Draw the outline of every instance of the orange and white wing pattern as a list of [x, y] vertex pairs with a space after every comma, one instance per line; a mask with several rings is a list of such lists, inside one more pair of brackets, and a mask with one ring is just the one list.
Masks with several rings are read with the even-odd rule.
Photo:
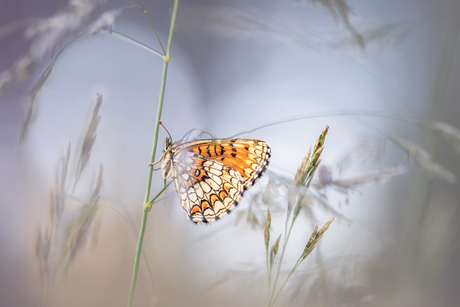
[[169, 177], [173, 178], [177, 193], [184, 209], [192, 221], [196, 223], [211, 223], [226, 215], [233, 210], [240, 200], [245, 190], [252, 186], [262, 175], [268, 165], [271, 153], [268, 144], [262, 141], [253, 139], [214, 139], [193, 141], [175, 145], [168, 138], [165, 143], [165, 154], [162, 166], [164, 179]]

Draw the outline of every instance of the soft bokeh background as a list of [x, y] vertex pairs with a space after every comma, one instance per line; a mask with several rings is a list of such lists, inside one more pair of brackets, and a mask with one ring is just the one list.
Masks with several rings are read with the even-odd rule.
[[[365, 1], [212, 1], [180, 1], [162, 119], [176, 141], [192, 128], [206, 131], [217, 137], [237, 136], [263, 139], [271, 145], [272, 157], [267, 175], [248, 193], [235, 212], [212, 226], [197, 226], [187, 220], [172, 187], [150, 213], [134, 306], [266, 306], [267, 284], [263, 230], [254, 227], [243, 217], [252, 198], [265, 190], [270, 179], [284, 177], [292, 180], [302, 159], [326, 125], [331, 126], [322, 157], [323, 177], [343, 181], [343, 188], [311, 191], [334, 209], [325, 209], [324, 204], [312, 204], [313, 215], [304, 215], [295, 226], [283, 267], [287, 273], [295, 262], [315, 224], [337, 218], [312, 254], [301, 266], [288, 283], [278, 302], [279, 306], [454, 306], [459, 300], [459, 185], [454, 179], [460, 172], [458, 131], [435, 133], [426, 126], [436, 120], [458, 128], [459, 67], [458, 46], [460, 5], [454, 0]], [[25, 55], [35, 59], [29, 75], [0, 88], [0, 301], [2, 306], [35, 306], [48, 303], [58, 306], [123, 306], [127, 302], [135, 247], [140, 222], [161, 79], [162, 59], [108, 32], [77, 37], [78, 29], [87, 27], [104, 12], [123, 8], [110, 28], [160, 51], [149, 21], [139, 8], [113, 1], [70, 1], [76, 8], [92, 7], [88, 16], [74, 16], [66, 1], [20, 1], [0, 2], [0, 71], [21, 72], [16, 61]], [[37, 254], [39, 234], [51, 229], [50, 209], [55, 195], [67, 195], [68, 206], [64, 211], [51, 245], [64, 243], [81, 206], [94, 193], [101, 164], [103, 171], [97, 214], [76, 253], [65, 262], [53, 253], [56, 271], [44, 273]], [[99, 92], [102, 96], [99, 122], [88, 165], [72, 193], [78, 158]], [[173, 1], [145, 1], [145, 6], [162, 41], [166, 45]], [[27, 28], [55, 15], [54, 26], [32, 48], [24, 33]], [[27, 94], [59, 53], [48, 78], [35, 97], [31, 121], [26, 120], [30, 107]], [[58, 194], [63, 159], [71, 142], [68, 175], [62, 194]], [[284, 232], [282, 209], [274, 217], [272, 239]], [[160, 172], [154, 173], [154, 195], [164, 184]], [[52, 37], [67, 27], [73, 30], [61, 37]], [[19, 141], [26, 122], [28, 134]], [[161, 145], [167, 133], [160, 131]]]

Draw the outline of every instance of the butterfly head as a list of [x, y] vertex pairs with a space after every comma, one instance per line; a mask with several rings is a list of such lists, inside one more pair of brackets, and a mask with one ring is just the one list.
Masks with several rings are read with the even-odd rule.
[[163, 176], [166, 180], [167, 177], [171, 176], [171, 162], [172, 164], [171, 155], [171, 151], [173, 147], [173, 143], [171, 139], [167, 137], [165, 142], [163, 152], [164, 150], [163, 158], [163, 162], [161, 168], [163, 171]]
[[172, 138], [167, 137], [165, 141], [164, 146], [163, 152], [167, 152], [169, 149], [173, 144], [172, 140], [170, 139]]

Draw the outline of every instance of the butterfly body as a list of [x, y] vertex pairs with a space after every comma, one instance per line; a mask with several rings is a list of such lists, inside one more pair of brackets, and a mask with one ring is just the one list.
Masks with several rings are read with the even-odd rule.
[[162, 167], [164, 179], [173, 178], [177, 194], [184, 209], [192, 221], [196, 223], [210, 223], [221, 218], [233, 210], [240, 200], [245, 190], [252, 186], [261, 176], [269, 162], [271, 152], [269, 146], [263, 141], [252, 139], [212, 139], [191, 141], [175, 145], [168, 137], [165, 143], [165, 152]]

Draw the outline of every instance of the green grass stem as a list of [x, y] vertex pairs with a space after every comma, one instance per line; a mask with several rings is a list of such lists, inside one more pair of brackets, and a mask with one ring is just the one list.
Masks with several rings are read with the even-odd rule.
[[[167, 73], [171, 50], [173, 34], [176, 18], [178, 8], [179, 0], [175, 0], [174, 3], [172, 14], [170, 29], [166, 54], [164, 55], [164, 59], [162, 75], [156, 119], [152, 147], [151, 157], [150, 161], [152, 164], [155, 160], [155, 154], [158, 142], [159, 124], [163, 106], [164, 96], [166, 85]], [[135, 257], [132, 277], [129, 295], [128, 307], [132, 307], [137, 279], [138, 275], [139, 265], [145, 231], [147, 220], [149, 210], [150, 212], [150, 207], [149, 203], [153, 173], [153, 165], [149, 166], [147, 184], [144, 201], [143, 211]]]

